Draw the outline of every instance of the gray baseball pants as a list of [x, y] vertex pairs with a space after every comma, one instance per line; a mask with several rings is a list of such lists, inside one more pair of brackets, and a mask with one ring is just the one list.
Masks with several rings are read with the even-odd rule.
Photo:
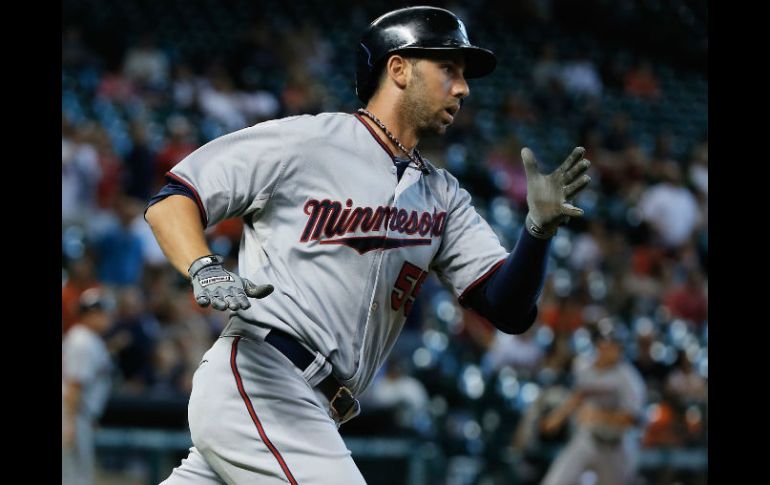
[[270, 344], [258, 339], [222, 335], [206, 353], [194, 375], [188, 415], [193, 446], [188, 456], [161, 485], [266, 484], [305, 484], [312, 485], [365, 484], [365, 480], [355, 464], [328, 411], [328, 399], [319, 391], [311, 387], [293, 363]]

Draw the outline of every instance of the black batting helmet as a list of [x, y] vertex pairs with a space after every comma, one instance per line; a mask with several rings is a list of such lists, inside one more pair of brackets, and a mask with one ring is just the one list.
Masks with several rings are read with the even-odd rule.
[[395, 53], [446, 50], [460, 50], [466, 55], [466, 66], [464, 75], [467, 79], [482, 77], [492, 72], [496, 65], [496, 58], [491, 51], [472, 45], [469, 40], [464, 23], [450, 11], [440, 8], [428, 6], [415, 6], [392, 11], [383, 15], [372, 22], [362, 37], [357, 49], [356, 93], [360, 100], [367, 104], [376, 87], [380, 71], [389, 55]]

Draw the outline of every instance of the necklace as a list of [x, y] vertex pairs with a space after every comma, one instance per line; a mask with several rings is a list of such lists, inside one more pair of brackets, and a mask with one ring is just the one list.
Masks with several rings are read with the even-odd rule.
[[413, 154], [408, 151], [400, 142], [385, 126], [378, 118], [366, 109], [361, 108], [357, 110], [357, 112], [366, 116], [374, 122], [385, 134], [408, 158], [412, 162], [420, 169], [423, 174], [428, 175], [430, 172], [424, 161], [416, 148], [413, 150]]

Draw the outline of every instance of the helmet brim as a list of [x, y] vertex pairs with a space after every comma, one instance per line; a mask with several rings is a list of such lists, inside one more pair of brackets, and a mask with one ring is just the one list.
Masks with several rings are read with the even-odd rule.
[[471, 79], [480, 78], [491, 74], [494, 70], [497, 64], [496, 57], [490, 50], [475, 46], [465, 46], [461, 47], [453, 46], [445, 47], [409, 47], [392, 51], [389, 55], [400, 53], [414, 52], [412, 53], [429, 52], [452, 51], [461, 51], [465, 56], [466, 65], [464, 75], [465, 79]]
[[466, 59], [466, 67], [464, 76], [469, 79], [484, 77], [493, 72], [497, 63], [495, 55], [489, 50], [474, 46], [472, 47], [464, 48]]

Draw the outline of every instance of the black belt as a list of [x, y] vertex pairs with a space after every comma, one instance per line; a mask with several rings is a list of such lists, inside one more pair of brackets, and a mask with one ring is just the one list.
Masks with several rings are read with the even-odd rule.
[[[329, 400], [333, 417], [341, 424], [357, 416], [360, 411], [360, 405], [348, 388], [344, 386], [330, 373], [327, 377], [322, 380], [317, 386]], [[292, 336], [278, 329], [271, 329], [265, 338], [265, 340], [292, 361], [297, 368], [304, 372], [315, 359], [314, 355], [304, 347]]]
[[619, 446], [622, 442], [622, 436], [615, 436], [607, 437], [609, 436], [604, 436], [595, 432], [591, 432], [591, 436], [596, 444], [607, 446]]

